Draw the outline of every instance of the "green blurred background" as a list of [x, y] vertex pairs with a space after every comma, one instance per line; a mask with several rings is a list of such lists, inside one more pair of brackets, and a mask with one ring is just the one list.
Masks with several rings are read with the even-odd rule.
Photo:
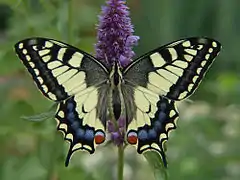
[[[222, 51], [197, 91], [191, 98], [192, 102], [186, 101], [179, 103], [180, 118], [178, 122], [178, 129], [172, 132], [168, 144], [169, 180], [236, 180], [240, 179], [240, 82], [240, 0], [203, 0], [199, 1], [187, 0], [129, 0], [128, 4], [130, 8], [132, 20], [135, 27], [135, 34], [141, 38], [135, 51], [138, 56], [156, 47], [184, 37], [197, 36], [206, 36], [214, 38], [222, 43], [223, 47]], [[94, 155], [81, 152], [75, 153], [68, 168], [63, 167], [68, 148], [68, 143], [64, 142], [61, 133], [56, 131], [56, 123], [53, 118], [42, 122], [30, 122], [19, 117], [23, 115], [33, 115], [48, 111], [52, 103], [43, 97], [36, 87], [22, 64], [13, 51], [13, 47], [16, 42], [27, 37], [36, 36], [48, 37], [67, 42], [87, 52], [94, 54], [94, 43], [96, 43], [96, 25], [98, 21], [97, 17], [105, 0], [0, 0], [0, 180], [65, 180], [69, 179], [110, 180], [115, 179], [116, 171], [117, 152], [115, 147], [99, 147]], [[125, 180], [137, 179], [142, 180], [153, 180], [154, 176], [143, 156], [137, 154], [135, 148], [127, 147], [125, 162]]]

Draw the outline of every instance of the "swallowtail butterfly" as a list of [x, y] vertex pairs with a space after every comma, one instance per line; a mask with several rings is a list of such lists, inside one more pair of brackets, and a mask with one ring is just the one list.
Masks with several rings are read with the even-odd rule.
[[178, 113], [175, 107], [175, 101], [183, 100], [188, 97], [195, 91], [214, 59], [218, 54], [221, 47], [220, 43], [212, 39], [206, 38], [189, 38], [176, 41], [156, 49], [138, 58], [130, 63], [127, 67], [123, 68], [116, 62], [110, 67], [106, 67], [102, 62], [85, 52], [62, 42], [51, 39], [41, 38], [30, 38], [18, 42], [15, 46], [16, 52], [32, 76], [36, 84], [42, 93], [49, 99], [59, 103], [55, 117], [58, 122], [57, 129], [63, 132], [65, 140], [70, 141], [70, 146], [65, 165], [68, 165], [72, 153], [77, 150], [85, 150], [90, 153], [94, 153], [96, 145], [101, 144], [105, 141], [106, 133], [106, 122], [112, 113], [117, 120], [120, 116], [126, 118], [126, 141], [130, 144], [135, 145], [138, 153], [142, 153], [148, 150], [154, 150], [160, 154], [165, 165], [167, 164], [163, 146], [163, 144], [168, 138], [169, 132], [176, 127], [176, 121], [178, 117]]

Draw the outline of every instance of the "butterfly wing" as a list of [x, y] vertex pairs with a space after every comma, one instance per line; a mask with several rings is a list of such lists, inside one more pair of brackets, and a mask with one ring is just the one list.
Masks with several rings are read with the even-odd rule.
[[131, 144], [136, 146], [138, 153], [142, 153], [149, 150], [153, 150], [159, 153], [162, 159], [165, 166], [167, 166], [167, 163], [163, 147], [164, 143], [168, 140], [169, 134], [171, 130], [176, 129], [176, 122], [178, 118], [178, 112], [175, 106], [175, 101], [171, 100], [157, 94], [145, 88], [139, 86], [134, 88], [130, 85], [125, 84], [122, 89], [123, 95], [125, 102], [126, 113], [127, 121], [127, 141]]
[[68, 166], [69, 161], [73, 153], [78, 150], [83, 150], [87, 151], [92, 154], [95, 150], [96, 145], [103, 143], [105, 141], [106, 133], [105, 135], [107, 116], [107, 106], [103, 106], [108, 103], [108, 98], [107, 94], [109, 89], [107, 85], [103, 85], [100, 87], [94, 87], [92, 86], [63, 101], [59, 104], [56, 116], [58, 123], [57, 129], [63, 132], [64, 136], [64, 139], [70, 141], [70, 146], [66, 160], [65, 165]]
[[167, 164], [164, 152], [163, 144], [168, 138], [170, 130], [175, 129], [178, 116], [174, 101], [184, 99], [188, 97], [192, 94], [199, 84], [207, 70], [219, 52], [221, 47], [219, 42], [205, 38], [190, 38], [174, 42], [159, 48], [139, 58], [133, 62], [123, 70], [124, 83], [123, 92], [125, 103], [127, 120], [128, 124], [127, 133], [127, 139], [130, 144], [136, 145], [138, 153], [142, 153], [148, 150], [155, 150], [160, 154], [166, 167]]
[[62, 131], [66, 140], [70, 141], [70, 148], [66, 162], [67, 166], [73, 152], [79, 149], [81, 150], [85, 150], [91, 153], [95, 152], [95, 145], [100, 144], [104, 141], [105, 137], [107, 107], [98, 104], [107, 104], [107, 98], [108, 90], [106, 83], [109, 73], [107, 68], [93, 57], [90, 55], [74, 47], [55, 40], [43, 38], [31, 38], [19, 42], [14, 46], [19, 57], [27, 68], [39, 89], [49, 99], [60, 103], [59, 104], [55, 118], [58, 122], [58, 130]]
[[[42, 38], [31, 38], [19, 42], [15, 45], [15, 49], [17, 54], [27, 68], [35, 82], [38, 87], [43, 94], [51, 100], [56, 101], [60, 101], [64, 100], [89, 86], [98, 84], [105, 81], [108, 76], [108, 71], [105, 66], [90, 55], [72, 46], [66, 44], [62, 42], [50, 39]], [[97, 74], [97, 77], [92, 76], [93, 72]]]
[[195, 91], [205, 74], [207, 70], [213, 62], [213, 61], [218, 54], [221, 48], [220, 43], [214, 40], [206, 38], [188, 38], [171, 43], [162, 47], [158, 48], [151, 52], [139, 58], [131, 63], [124, 71], [125, 81], [134, 85], [138, 85], [146, 88], [158, 94], [166, 97], [173, 100], [180, 100], [184, 99], [188, 97]]

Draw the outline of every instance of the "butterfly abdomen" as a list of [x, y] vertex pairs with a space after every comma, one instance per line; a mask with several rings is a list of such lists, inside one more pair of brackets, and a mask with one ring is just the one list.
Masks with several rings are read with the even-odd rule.
[[119, 90], [116, 88], [112, 90], [112, 106], [113, 114], [115, 119], [118, 120], [121, 114], [121, 108], [122, 110], [121, 106], [121, 102]]

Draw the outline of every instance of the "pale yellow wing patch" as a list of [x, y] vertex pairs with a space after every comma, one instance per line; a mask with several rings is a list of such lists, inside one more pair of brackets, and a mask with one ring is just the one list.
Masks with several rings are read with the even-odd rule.
[[135, 128], [139, 127], [146, 125], [150, 125], [151, 124], [150, 119], [153, 118], [155, 113], [156, 113], [157, 109], [156, 107], [159, 100], [159, 96], [155, 93], [152, 92], [147, 89], [140, 86], [134, 89], [134, 102], [136, 106], [136, 115], [132, 121], [128, 126], [128, 130], [130, 130], [134, 128], [132, 127], [136, 127], [133, 129], [137, 129]]

